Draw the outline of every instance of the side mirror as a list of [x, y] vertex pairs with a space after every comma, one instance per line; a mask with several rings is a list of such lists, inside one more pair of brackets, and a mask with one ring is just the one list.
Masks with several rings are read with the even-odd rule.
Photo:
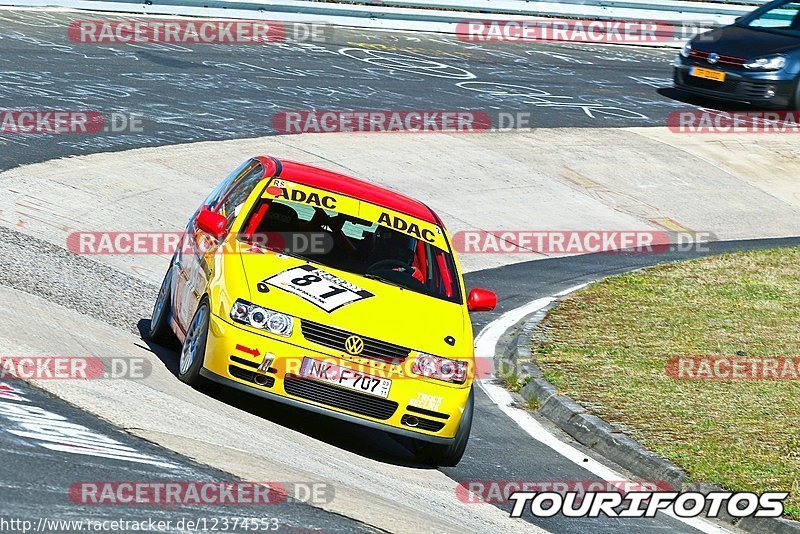
[[477, 289], [472, 289], [468, 297], [467, 304], [469, 311], [478, 312], [486, 312], [494, 310], [497, 304], [497, 295], [493, 292], [487, 290], [476, 288]]
[[227, 218], [210, 210], [206, 207], [203, 207], [196, 218], [196, 225], [198, 229], [205, 233], [210, 235], [219, 240], [225, 233], [227, 222]]

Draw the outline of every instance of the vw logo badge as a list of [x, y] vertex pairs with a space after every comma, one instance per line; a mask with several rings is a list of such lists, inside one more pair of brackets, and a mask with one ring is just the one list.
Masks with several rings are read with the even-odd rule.
[[708, 63], [713, 64], [719, 63], [718, 62], [720, 58], [719, 54], [715, 53], [710, 53], [707, 59]]
[[361, 354], [364, 348], [364, 343], [362, 339], [358, 336], [353, 335], [347, 338], [345, 342], [345, 348], [348, 353], [352, 355], [357, 355]]

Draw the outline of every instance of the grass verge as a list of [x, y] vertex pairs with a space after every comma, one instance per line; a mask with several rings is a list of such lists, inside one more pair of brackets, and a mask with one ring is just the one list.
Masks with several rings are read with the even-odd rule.
[[783, 249], [732, 254], [652, 268], [605, 280], [571, 296], [554, 308], [542, 323], [532, 353], [549, 381], [600, 417], [628, 433], [645, 446], [685, 469], [695, 480], [714, 483], [735, 491], [792, 491], [786, 502], [786, 515], [800, 521], [800, 380], [683, 380], [670, 377], [665, 370], [670, 359], [681, 357], [800, 357], [800, 249]]

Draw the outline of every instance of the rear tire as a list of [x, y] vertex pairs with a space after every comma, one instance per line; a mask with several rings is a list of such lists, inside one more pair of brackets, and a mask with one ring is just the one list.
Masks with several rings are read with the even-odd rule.
[[474, 389], [471, 389], [469, 395], [466, 407], [454, 440], [451, 444], [445, 445], [435, 444], [419, 440], [415, 440], [415, 454], [418, 460], [422, 462], [437, 466], [448, 467], [454, 467], [459, 463], [463, 456], [467, 446], [471, 430], [474, 410]]
[[151, 317], [148, 335], [149, 339], [163, 346], [173, 346], [177, 344], [177, 339], [171, 327], [170, 321], [171, 307], [171, 289], [172, 267], [171, 265], [164, 278], [152, 312]]
[[181, 381], [195, 388], [199, 388], [204, 385], [205, 379], [200, 375], [200, 371], [203, 367], [205, 356], [207, 339], [210, 321], [210, 308], [207, 300], [202, 300], [189, 326], [180, 354], [178, 377]]

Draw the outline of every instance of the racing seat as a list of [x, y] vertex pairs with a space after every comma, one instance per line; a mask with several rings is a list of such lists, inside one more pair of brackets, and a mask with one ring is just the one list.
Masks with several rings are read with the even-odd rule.
[[424, 288], [424, 275], [414, 264], [416, 257], [416, 242], [411, 238], [392, 231], [379, 228], [375, 234], [375, 245], [372, 256], [374, 260], [373, 266], [367, 271], [410, 287]]
[[285, 240], [269, 234], [295, 232], [299, 231], [299, 215], [291, 206], [274, 202], [262, 204], [252, 218], [246, 231], [248, 241], [266, 246], [271, 249], [285, 249]]

